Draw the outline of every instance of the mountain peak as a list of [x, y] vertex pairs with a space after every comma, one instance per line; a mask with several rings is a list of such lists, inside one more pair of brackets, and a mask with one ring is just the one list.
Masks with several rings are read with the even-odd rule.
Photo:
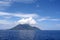
[[27, 24], [20, 24], [11, 29], [9, 30], [41, 30], [39, 28], [33, 27]]

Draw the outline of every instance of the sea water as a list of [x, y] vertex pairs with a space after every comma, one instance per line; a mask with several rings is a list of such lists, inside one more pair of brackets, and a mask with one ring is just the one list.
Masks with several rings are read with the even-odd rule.
[[0, 30], [0, 40], [60, 40], [60, 31], [58, 30], [49, 30], [51, 31], [47, 30], [42, 31], [30, 30]]

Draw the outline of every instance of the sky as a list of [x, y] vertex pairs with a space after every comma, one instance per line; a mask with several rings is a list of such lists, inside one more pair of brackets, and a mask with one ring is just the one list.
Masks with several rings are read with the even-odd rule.
[[8, 29], [12, 28], [18, 24], [26, 24], [35, 25], [33, 26], [37, 27], [42, 30], [60, 30], [60, 0], [0, 0], [0, 30]]

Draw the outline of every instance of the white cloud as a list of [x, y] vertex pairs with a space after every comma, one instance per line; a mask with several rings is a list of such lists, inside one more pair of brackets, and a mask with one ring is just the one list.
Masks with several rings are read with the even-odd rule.
[[44, 21], [48, 21], [46, 20], [51, 21], [60, 21], [60, 19], [54, 18], [56, 19], [48, 17], [47, 18], [45, 17], [43, 18], [41, 18], [37, 20], [41, 22]]
[[17, 22], [12, 22], [7, 20], [0, 20], [0, 30], [3, 30], [10, 29], [18, 24], [15, 23]]
[[[37, 23], [36, 20], [34, 18], [37, 18], [40, 15], [38, 15], [34, 13], [33, 14], [24, 14], [24, 13], [6, 13], [6, 12], [0, 12], [0, 16], [3, 16], [5, 18], [5, 20], [0, 20], [1, 21], [0, 24], [9, 25], [11, 24], [13, 26], [12, 24], [13, 24], [13, 22], [11, 22], [6, 19], [10, 18], [10, 17], [18, 17], [22, 19], [18, 20], [17, 22], [14, 23], [15, 25], [14, 26], [17, 24], [20, 23], [20, 24], [28, 24], [32, 26], [35, 26], [36, 23]], [[15, 24], [15, 23], [17, 23]]]
[[58, 19], [54, 18], [56, 19], [49, 17], [42, 17], [35, 13], [28, 14], [26, 13], [12, 13], [0, 12], [0, 16], [1, 16], [5, 18], [4, 20], [0, 20], [0, 24], [7, 24], [5, 25], [10, 24], [11, 24], [12, 27], [13, 25], [12, 26], [13, 22], [12, 22], [9, 20], [8, 21], [8, 17], [9, 19], [14, 17], [17, 17], [21, 19], [14, 23], [18, 24], [20, 23], [21, 24], [28, 24], [34, 26], [35, 25], [36, 27], [41, 28], [37, 26], [36, 25], [40, 25], [38, 23], [42, 22], [43, 21], [47, 21], [45, 20], [50, 21], [60, 21], [60, 19], [56, 18]]
[[10, 13], [2, 12], [0, 12], [0, 16], [8, 15], [12, 15]]
[[45, 20], [52, 21], [60, 21], [60, 19], [56, 18], [55, 19], [50, 17], [41, 17], [35, 13], [30, 14], [29, 12], [29, 14], [23, 13], [12, 13], [0, 12], [0, 16], [3, 16], [7, 18], [14, 17], [25, 18], [31, 18], [29, 17], [35, 18], [39, 21], [47, 21]]
[[0, 24], [8, 24], [10, 23], [6, 20], [0, 20]]
[[1, 2], [0, 0], [0, 10], [4, 10], [11, 6], [11, 2], [10, 1], [6, 1], [2, 0]]
[[60, 21], [60, 19], [50, 19], [48, 20], [55, 21]]
[[51, 18], [49, 17], [42, 17], [37, 20], [41, 22], [43, 21], [45, 21]]
[[38, 15], [34, 13], [33, 14], [29, 14], [21, 13], [13, 13], [15, 14], [12, 13], [0, 12], [0, 16], [4, 16], [5, 17], [6, 15], [7, 18], [10, 17], [8, 18], [13, 17], [25, 18], [31, 17], [35, 18], [39, 16]]
[[0, 1], [0, 6], [10, 6], [10, 2], [8, 2]]
[[12, 18], [12, 15], [9, 13], [4, 12], [0, 12], [0, 16], [4, 17], [6, 19]]
[[0, 24], [7, 24], [5, 23], [10, 24], [10, 20], [9, 22], [8, 19], [14, 17], [18, 17], [22, 20], [18, 21], [22, 23], [22, 24], [25, 23], [32, 25], [36, 24], [36, 21], [33, 19], [39, 16], [36, 14], [30, 14], [18, 13], [13, 13], [15, 14], [12, 13], [0, 12], [0, 16], [4, 17], [5, 19], [4, 20], [0, 20], [1, 21]]
[[48, 0], [51, 2], [55, 1], [57, 0]]
[[31, 17], [27, 18], [26, 19], [24, 18], [23, 18], [17, 22], [20, 24], [26, 24], [35, 25], [37, 22]]
[[9, 0], [15, 2], [27, 3], [33, 3], [37, 0]]
[[13, 16], [22, 17], [26, 17], [24, 18], [29, 17], [38, 17], [38, 15], [33, 13], [34, 14], [28, 14], [21, 13], [17, 14], [13, 14]]
[[42, 21], [48, 20], [46, 18], [42, 18], [37, 20], [41, 22]]
[[0, 24], [8, 24], [6, 25], [11, 24], [15, 23], [16, 22], [12, 22], [7, 20], [0, 20]]
[[2, 0], [4, 1], [15, 2], [27, 3], [33, 3], [37, 0]]
[[0, 16], [2, 16], [6, 18], [18, 17], [21, 18], [30, 18], [30, 17], [34, 18], [39, 21], [41, 22], [42, 21], [47, 21], [45, 20], [52, 21], [60, 21], [60, 19], [56, 18], [55, 19], [50, 17], [41, 17], [35, 13], [30, 14], [22, 13], [12, 13], [0, 12]]
[[[12, 18], [12, 17], [18, 17], [21, 18], [20, 20], [14, 23], [15, 25], [18, 24], [18, 22], [20, 23], [21, 22], [21, 24], [24, 24], [25, 23], [30, 25], [32, 26], [37, 23], [36, 20], [33, 19], [39, 16], [37, 14], [24, 14], [24, 13], [15, 13], [13, 14], [13, 13], [0, 12], [0, 16], [4, 17], [5, 19], [4, 20], [0, 20], [0, 24], [4, 24], [4, 25], [11, 25], [11, 26], [14, 26], [12, 25], [13, 24], [13, 22], [10, 21], [10, 20], [7, 19], [11, 17]], [[16, 23], [16, 24], [15, 24]]]

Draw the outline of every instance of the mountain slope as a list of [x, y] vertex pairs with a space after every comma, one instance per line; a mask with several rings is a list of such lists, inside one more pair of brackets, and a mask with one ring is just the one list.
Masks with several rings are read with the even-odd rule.
[[9, 30], [41, 30], [35, 27], [33, 27], [27, 24], [20, 24], [11, 29]]

